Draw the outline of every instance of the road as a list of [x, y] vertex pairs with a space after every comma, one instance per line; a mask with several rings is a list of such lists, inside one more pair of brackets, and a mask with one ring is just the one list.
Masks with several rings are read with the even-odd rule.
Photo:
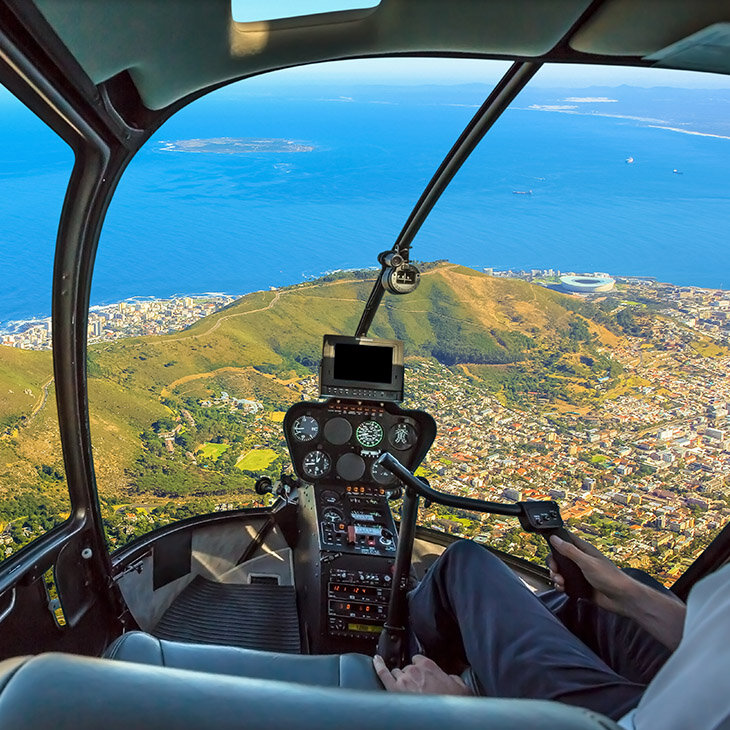
[[52, 375], [42, 386], [42, 393], [40, 401], [34, 407], [24, 425], [28, 426], [38, 413], [45, 407], [48, 397], [48, 390], [54, 379]]

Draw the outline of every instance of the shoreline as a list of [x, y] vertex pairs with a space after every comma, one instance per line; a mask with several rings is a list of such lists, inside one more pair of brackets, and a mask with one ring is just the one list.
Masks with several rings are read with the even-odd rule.
[[[231, 293], [222, 291], [190, 293], [177, 293], [167, 296], [145, 295], [134, 295], [121, 299], [89, 305], [89, 315], [95, 314], [127, 304], [132, 305], [148, 303], [169, 303], [182, 300], [211, 300], [217, 298], [226, 298], [232, 301], [256, 292], [272, 291], [314, 281], [334, 274], [368, 270], [376, 271], [378, 267], [364, 266], [362, 267], [336, 268], [312, 274], [301, 272], [298, 280], [292, 283], [255, 289], [243, 292]], [[50, 327], [51, 315], [38, 315], [20, 319], [0, 321], [0, 339], [8, 336], [21, 334], [34, 327]], [[643, 281], [679, 287], [712, 291], [730, 291], [720, 286], [705, 286], [693, 284], [680, 284], [651, 275], [622, 273], [608, 275], [617, 280], [628, 280]], [[530, 273], [529, 269], [514, 267], [489, 267], [481, 264], [475, 265], [461, 264], [482, 273], [499, 272], [502, 277], [512, 274], [513, 278], [520, 278]]]
[[[273, 291], [302, 283], [308, 283], [330, 275], [371, 269], [377, 271], [378, 267], [361, 266], [363, 267], [336, 268], [310, 274], [301, 271], [300, 278], [291, 283], [254, 289], [248, 291], [233, 293], [222, 291], [213, 291], [194, 293], [177, 293], [167, 296], [145, 295], [134, 295], [121, 299], [89, 305], [89, 314], [128, 303], [133, 304], [147, 302], [169, 302], [182, 299], [210, 299], [218, 297], [228, 297], [236, 300], [242, 297], [259, 292]], [[0, 338], [7, 335], [18, 334], [34, 326], [42, 326], [50, 323], [51, 315], [36, 315], [25, 318], [4, 321], [0, 319]]]
[[[89, 315], [111, 308], [117, 308], [123, 304], [133, 304], [146, 302], [155, 303], [171, 302], [187, 298], [194, 299], [211, 299], [217, 297], [232, 297], [234, 300], [260, 290], [238, 294], [229, 294], [225, 292], [210, 292], [186, 294], [174, 294], [167, 297], [160, 297], [153, 295], [136, 295], [106, 303], [94, 304], [89, 306]], [[34, 326], [50, 325], [51, 319], [50, 315], [44, 316], [35, 316], [24, 319], [10, 320], [6, 322], [0, 321], [0, 337], [7, 335], [19, 334]]]

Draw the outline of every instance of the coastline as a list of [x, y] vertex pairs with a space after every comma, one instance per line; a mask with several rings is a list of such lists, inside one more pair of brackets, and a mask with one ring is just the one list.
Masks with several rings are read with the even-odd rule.
[[[200, 305], [195, 319], [186, 319], [177, 326], [170, 323], [160, 325], [160, 329], [169, 328], [167, 332], [157, 331], [143, 331], [118, 335], [115, 339], [122, 336], [135, 336], [147, 334], [165, 334], [183, 329], [199, 319], [221, 309], [241, 297], [263, 291], [275, 291], [324, 278], [359, 271], [377, 272], [377, 267], [365, 266], [331, 269], [311, 274], [302, 271], [298, 280], [292, 283], [235, 293], [222, 292], [178, 293], [169, 296], [135, 295], [109, 302], [101, 302], [89, 306], [89, 327], [95, 322], [127, 309], [131, 311], [141, 311], [163, 307], [177, 306], [189, 310], [194, 309], [193, 304]], [[51, 324], [51, 316], [45, 315], [0, 322], [0, 344], [20, 347], [14, 341], [36, 329], [39, 338], [34, 344], [39, 345], [43, 342], [44, 346], [31, 347], [27, 349], [50, 349]], [[526, 269], [518, 267], [488, 267], [481, 264], [462, 264], [478, 271], [502, 277], [533, 280], [536, 276], [534, 272], [552, 272], [552, 269]], [[642, 281], [695, 290], [728, 291], [722, 287], [711, 287], [692, 284], [680, 284], [662, 280], [655, 276], [640, 274], [606, 274], [619, 281]], [[93, 335], [89, 332], [89, 343], [97, 342], [102, 336], [101, 331]], [[211, 310], [211, 303], [215, 308]]]
[[[108, 304], [99, 304], [90, 306], [87, 330], [87, 342], [91, 344], [129, 337], [157, 334], [167, 334], [185, 329], [197, 321], [218, 311], [242, 296], [222, 293], [207, 293], [203, 294], [177, 295], [171, 297], [135, 296]], [[52, 328], [51, 317], [13, 321], [13, 330], [0, 329], [0, 344], [21, 349], [50, 350], [52, 341]]]

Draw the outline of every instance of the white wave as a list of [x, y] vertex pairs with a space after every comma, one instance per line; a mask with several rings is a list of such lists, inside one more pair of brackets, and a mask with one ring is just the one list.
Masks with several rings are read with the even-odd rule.
[[529, 109], [544, 111], [559, 111], [574, 110], [579, 108], [575, 105], [542, 105], [534, 104], [529, 107]]
[[730, 136], [711, 133], [701, 132], [693, 130], [679, 128], [675, 127], [659, 125], [650, 124], [649, 127], [687, 134], [697, 136], [709, 137], [721, 139], [730, 139]]
[[618, 99], [614, 99], [606, 97], [569, 97], [562, 100], [566, 102], [579, 103], [613, 103], [618, 102]]
[[611, 118], [642, 122], [644, 127], [662, 129], [697, 136], [701, 136], [722, 139], [730, 139], [730, 135], [723, 135], [714, 133], [704, 132], [673, 126], [666, 120], [632, 115], [614, 114], [592, 111], [575, 111], [576, 107], [572, 107], [561, 105], [532, 105], [521, 110], [542, 111], [576, 115], [581, 116], [591, 116]]

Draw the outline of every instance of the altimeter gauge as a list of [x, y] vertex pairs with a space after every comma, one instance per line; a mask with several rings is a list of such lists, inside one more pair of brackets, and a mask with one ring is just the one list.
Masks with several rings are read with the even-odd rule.
[[371, 420], [362, 422], [356, 429], [356, 439], [361, 445], [367, 448], [371, 448], [376, 446], [381, 442], [384, 433], [381, 425], [376, 421]]
[[296, 419], [292, 425], [292, 434], [297, 441], [304, 442], [308, 442], [316, 438], [319, 432], [319, 425], [316, 419], [308, 415], [302, 415]]
[[331, 461], [329, 456], [323, 451], [312, 451], [306, 454], [302, 462], [302, 470], [307, 477], [314, 479], [319, 479], [328, 473], [331, 467]]

